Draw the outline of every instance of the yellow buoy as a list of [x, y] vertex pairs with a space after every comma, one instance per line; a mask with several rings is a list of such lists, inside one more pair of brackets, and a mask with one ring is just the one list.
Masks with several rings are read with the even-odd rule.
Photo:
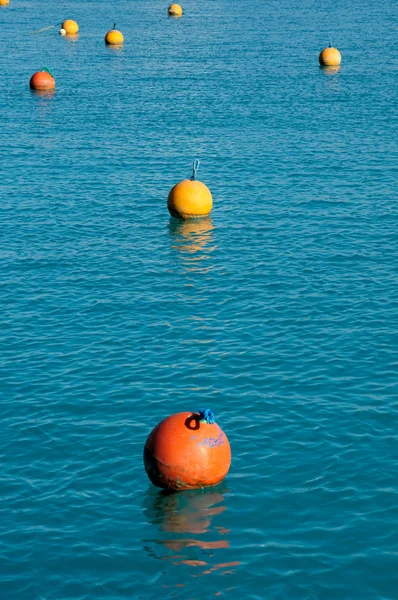
[[73, 20], [69, 19], [63, 22], [61, 28], [65, 30], [66, 35], [75, 35], [78, 33], [79, 29], [77, 22]]
[[338, 49], [329, 46], [320, 52], [319, 59], [320, 65], [325, 66], [339, 66], [341, 62], [341, 55]]
[[171, 16], [178, 16], [176, 17], [182, 16], [183, 12], [182, 7], [178, 4], [174, 3], [170, 5], [168, 9], [168, 14]]
[[9, 4], [10, 0], [0, 0], [0, 6], [7, 6]]
[[116, 30], [116, 23], [114, 23], [113, 28], [112, 30], [108, 31], [105, 37], [105, 43], [109, 45], [122, 45], [124, 41], [124, 37], [122, 33], [120, 31]]
[[181, 181], [172, 188], [168, 196], [168, 209], [171, 215], [176, 218], [181, 219], [199, 218], [208, 215], [212, 209], [212, 196], [210, 191], [206, 185], [196, 179], [196, 173], [200, 164], [199, 160], [195, 160], [193, 166], [193, 173], [191, 178]]

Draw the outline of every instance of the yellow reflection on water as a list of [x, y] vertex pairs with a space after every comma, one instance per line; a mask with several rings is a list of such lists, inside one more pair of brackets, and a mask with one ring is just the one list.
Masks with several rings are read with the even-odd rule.
[[339, 72], [341, 67], [339, 66], [323, 66], [319, 67], [321, 68], [324, 74], [330, 76], [335, 75]]
[[170, 218], [169, 231], [172, 241], [172, 248], [177, 251], [180, 255], [184, 265], [189, 271], [194, 271], [209, 272], [214, 266], [208, 263], [212, 253], [216, 247], [214, 244], [214, 226], [211, 217], [203, 217], [205, 218], [180, 221], [174, 218]]

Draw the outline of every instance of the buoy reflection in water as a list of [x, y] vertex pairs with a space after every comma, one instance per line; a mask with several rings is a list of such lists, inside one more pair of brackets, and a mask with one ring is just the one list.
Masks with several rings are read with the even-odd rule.
[[321, 64], [320, 68], [324, 74], [329, 76], [334, 75], [335, 75], [339, 72], [341, 68], [340, 65], [336, 66], [322, 66]]
[[207, 272], [212, 269], [212, 265], [203, 263], [210, 259], [212, 253], [216, 247], [214, 244], [214, 226], [211, 217], [200, 218], [181, 221], [173, 218], [170, 219], [169, 228], [170, 235], [172, 239], [172, 249], [179, 252], [184, 263], [188, 270], [195, 271]]

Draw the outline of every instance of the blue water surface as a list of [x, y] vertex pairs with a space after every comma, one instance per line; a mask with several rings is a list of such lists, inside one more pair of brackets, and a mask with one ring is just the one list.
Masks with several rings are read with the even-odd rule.
[[[398, 392], [397, 75], [396, 30], [398, 4], [393, 0], [328, 0], [321, 2], [186, 0], [182, 19], [167, 18], [167, 5], [159, 1], [96, 1], [14, 0], [0, 9], [1, 289], [0, 383], [1, 387], [0, 598], [6, 600], [244, 599], [343, 600], [390, 600], [398, 598]], [[233, 458], [229, 477], [214, 489], [166, 495], [148, 482], [141, 455], [149, 431], [168, 414], [210, 407], [231, 442]], [[194, 158], [202, 162], [197, 176], [211, 188], [215, 206], [209, 218], [182, 223], [169, 217], [166, 194], [176, 182], [190, 176]], [[28, 89], [31, 74], [47, 65], [58, 83], [55, 94], [36, 95]], [[330, 40], [342, 53], [341, 69], [320, 69], [317, 56]], [[30, 33], [68, 18], [77, 19], [81, 30], [76, 40], [58, 36], [59, 26], [35, 35]], [[122, 49], [106, 48], [103, 37], [115, 22], [126, 38]]]

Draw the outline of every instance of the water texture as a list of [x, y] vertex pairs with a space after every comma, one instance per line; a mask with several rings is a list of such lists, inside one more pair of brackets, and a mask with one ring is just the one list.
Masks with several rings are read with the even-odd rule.
[[[186, 0], [183, 19], [168, 19], [164, 2], [12, 0], [8, 8], [0, 7], [0, 152], [1, 410], [0, 599], [30, 600], [208, 599], [389, 600], [398, 598], [398, 393], [397, 77], [396, 28], [398, 5], [392, 0], [282, 3]], [[227, 479], [217, 488], [166, 496], [148, 482], [141, 456], [146, 437], [159, 420], [173, 412], [211, 407], [231, 444], [234, 459]], [[202, 160], [198, 176], [212, 191], [215, 206], [209, 219], [182, 223], [169, 217], [165, 203], [171, 186], [190, 175], [193, 158]], [[58, 85], [54, 95], [35, 95], [27, 87], [31, 74], [45, 65], [51, 69]], [[330, 40], [343, 54], [340, 70], [320, 70], [317, 56]], [[77, 19], [81, 32], [76, 40], [61, 38], [56, 28], [36, 35], [30, 32], [68, 19]], [[107, 49], [102, 38], [115, 22], [126, 38], [123, 49]]]

